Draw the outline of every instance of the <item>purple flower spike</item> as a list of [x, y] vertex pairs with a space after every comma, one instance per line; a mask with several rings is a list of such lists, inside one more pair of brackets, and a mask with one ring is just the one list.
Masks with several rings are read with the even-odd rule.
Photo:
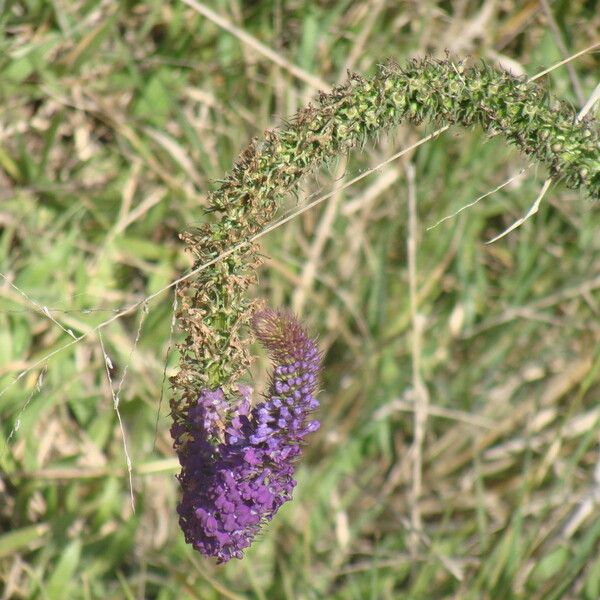
[[217, 557], [219, 562], [226, 562], [233, 557], [242, 558], [244, 548], [248, 547], [264, 523], [270, 521], [281, 505], [290, 499], [296, 482], [293, 477], [294, 461], [299, 456], [304, 436], [318, 429], [319, 421], [308, 421], [309, 414], [319, 406], [315, 394], [321, 357], [316, 345], [293, 316], [283, 311], [264, 310], [255, 314], [251, 323], [255, 334], [268, 351], [274, 363], [268, 398], [250, 408], [251, 388], [240, 386], [237, 402], [230, 406], [221, 390], [203, 390], [196, 403], [170, 430], [182, 469], [179, 478], [183, 492], [178, 511], [186, 541], [203, 554]]

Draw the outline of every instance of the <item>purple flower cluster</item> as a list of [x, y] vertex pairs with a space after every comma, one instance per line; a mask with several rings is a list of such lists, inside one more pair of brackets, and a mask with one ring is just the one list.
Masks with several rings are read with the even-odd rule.
[[178, 509], [181, 525], [186, 541], [203, 554], [217, 557], [219, 562], [225, 562], [234, 557], [241, 558], [243, 549], [249, 546], [262, 525], [272, 518], [282, 504], [290, 499], [296, 482], [293, 477], [294, 460], [300, 453], [302, 441], [306, 435], [318, 429], [319, 421], [308, 421], [309, 414], [319, 406], [315, 394], [321, 357], [316, 345], [293, 316], [285, 312], [268, 310], [255, 313], [252, 324], [256, 336], [267, 349], [275, 365], [267, 399], [251, 407], [251, 388], [240, 386], [237, 403], [227, 402], [221, 390], [204, 390], [187, 415], [170, 429], [182, 469], [179, 478], [183, 493]]

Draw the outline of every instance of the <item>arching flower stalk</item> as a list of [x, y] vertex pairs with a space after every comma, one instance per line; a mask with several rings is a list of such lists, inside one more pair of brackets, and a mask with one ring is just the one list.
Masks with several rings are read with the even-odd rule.
[[600, 199], [600, 133], [597, 123], [588, 118], [578, 121], [573, 107], [549, 97], [547, 90], [539, 85], [481, 64], [467, 69], [461, 63], [426, 59], [411, 61], [403, 67], [389, 61], [371, 78], [352, 75], [348, 82], [319, 97], [317, 103], [302, 110], [281, 129], [267, 131], [263, 141], [253, 140], [236, 161], [231, 172], [208, 197], [209, 212], [216, 214], [217, 220], [199, 229], [186, 232], [182, 236], [200, 271], [178, 287], [179, 302], [178, 325], [188, 336], [180, 346], [180, 371], [172, 379], [175, 392], [171, 405], [174, 417], [194, 404], [201, 390], [222, 387], [227, 397], [246, 373], [249, 363], [245, 330], [255, 306], [245, 292], [255, 280], [255, 272], [261, 261], [256, 247], [249, 240], [272, 220], [280, 200], [294, 190], [302, 178], [320, 165], [383, 131], [390, 131], [402, 121], [481, 128], [491, 135], [500, 135], [538, 163], [547, 167], [553, 177], [570, 187], [585, 190], [593, 198]]
[[254, 314], [252, 325], [256, 336], [267, 349], [275, 365], [266, 399], [251, 407], [251, 388], [240, 386], [236, 404], [228, 403], [221, 388], [214, 391], [202, 390], [195, 406], [188, 409], [182, 420], [173, 424], [171, 431], [182, 468], [179, 478], [183, 494], [178, 509], [181, 527], [188, 542], [205, 555], [218, 557], [219, 562], [242, 557], [242, 551], [249, 545], [263, 524], [271, 519], [283, 503], [291, 499], [294, 486], [294, 464], [306, 435], [318, 429], [319, 422], [308, 418], [319, 404], [315, 397], [320, 358], [319, 350], [294, 317], [285, 312], [264, 311]]
[[[303, 177], [325, 162], [403, 121], [444, 125], [478, 126], [491, 135], [501, 135], [571, 188], [585, 190], [593, 198], [600, 199], [600, 130], [591, 119], [578, 120], [572, 107], [551, 99], [544, 87], [481, 64], [467, 69], [462, 63], [417, 59], [401, 67], [389, 61], [371, 79], [353, 75], [346, 84], [327, 94], [321, 94], [316, 105], [304, 108], [281, 129], [266, 132], [263, 142], [253, 141], [237, 160], [231, 172], [209, 196], [209, 212], [218, 214], [216, 221], [181, 236], [195, 260], [196, 275], [185, 280], [176, 290], [179, 298], [178, 325], [187, 335], [180, 345], [180, 371], [171, 379], [174, 390], [171, 406], [174, 443], [181, 460], [183, 497], [179, 510], [186, 539], [203, 552], [226, 560], [241, 553], [264, 521], [270, 519], [293, 488], [289, 461], [297, 455], [301, 439], [314, 425], [303, 426], [305, 413], [317, 405], [309, 385], [289, 382], [316, 375], [318, 355], [314, 345], [293, 319], [281, 313], [260, 313], [254, 320], [254, 331], [271, 352], [276, 365], [269, 399], [251, 409], [248, 389], [237, 386], [250, 362], [247, 350], [250, 339], [243, 333], [257, 307], [245, 294], [261, 261], [251, 238], [273, 219], [279, 199], [293, 191]], [[284, 435], [283, 425], [295, 427]], [[259, 475], [268, 467], [266, 478]]]

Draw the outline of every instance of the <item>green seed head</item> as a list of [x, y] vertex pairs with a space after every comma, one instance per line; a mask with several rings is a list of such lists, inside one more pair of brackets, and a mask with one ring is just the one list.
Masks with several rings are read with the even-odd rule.
[[[282, 128], [267, 133], [264, 142], [252, 141], [236, 162], [230, 174], [209, 197], [209, 211], [219, 218], [198, 232], [187, 232], [182, 236], [195, 259], [195, 267], [205, 266], [194, 278], [186, 279], [178, 289], [179, 305], [178, 324], [188, 337], [179, 346], [181, 358], [179, 373], [172, 378], [175, 394], [171, 404], [174, 418], [196, 401], [201, 389], [221, 387], [227, 393], [235, 389], [235, 382], [245, 375], [249, 364], [247, 326], [258, 304], [247, 297], [246, 289], [256, 281], [256, 272], [261, 260], [256, 247], [248, 241], [272, 220], [279, 200], [294, 190], [303, 176], [313, 171], [317, 166], [365, 140], [367, 136], [391, 129], [403, 118], [413, 123], [458, 124], [465, 126], [480, 124], [486, 132], [500, 134], [534, 160], [545, 165], [571, 187], [585, 187], [592, 198], [600, 198], [600, 131], [590, 122], [577, 122], [572, 108], [560, 102], [549, 102], [545, 91], [535, 84], [483, 65], [465, 69], [463, 64], [428, 59], [411, 61], [401, 67], [390, 61], [379, 68], [377, 75], [369, 79], [351, 75], [349, 83], [319, 97], [317, 105], [304, 108]], [[230, 253], [227, 259], [206, 264], [225, 252]]]

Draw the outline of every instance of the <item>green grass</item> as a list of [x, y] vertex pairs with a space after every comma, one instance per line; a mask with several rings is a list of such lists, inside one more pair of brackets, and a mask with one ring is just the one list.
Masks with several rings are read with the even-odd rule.
[[[279, 65], [181, 2], [7, 2], [0, 14], [0, 273], [0, 515], [0, 598], [254, 598], [258, 599], [469, 598], [599, 598], [600, 517], [593, 500], [600, 428], [600, 213], [596, 204], [559, 185], [551, 187], [537, 214], [501, 241], [485, 245], [529, 210], [547, 174], [531, 169], [507, 186], [433, 229], [426, 229], [519, 173], [525, 161], [499, 139], [454, 129], [301, 214], [261, 239], [267, 260], [254, 293], [273, 306], [289, 306], [301, 314], [327, 355], [320, 397], [322, 428], [313, 438], [299, 467], [295, 500], [284, 507], [243, 559], [218, 567], [186, 547], [176, 520], [177, 466], [169, 435], [168, 378], [177, 369], [172, 288], [143, 303], [183, 274], [192, 261], [183, 254], [178, 232], [203, 222], [203, 200], [249, 139], [289, 117], [316, 93], [307, 75], [332, 83], [345, 79], [346, 67], [368, 74], [389, 55], [401, 61], [428, 52], [442, 57], [445, 49], [493, 63], [500, 58], [531, 76], [564, 58], [598, 41], [600, 3], [562, 0], [550, 3], [562, 43], [539, 3], [435, 2], [213, 2], [210, 7], [286, 61]], [[314, 175], [286, 205], [292, 211], [333, 190], [334, 179], [355, 177], [432, 131], [405, 127]], [[596, 49], [553, 71], [541, 83], [578, 108], [599, 83], [600, 62]], [[431, 404], [421, 443], [415, 443], [416, 419], [424, 394], [415, 394], [414, 360]], [[415, 278], [418, 318], [411, 313], [406, 241], [411, 234], [417, 237]], [[132, 468], [135, 514], [132, 510], [122, 432], [112, 403], [117, 392]], [[409, 229], [407, 163], [413, 164], [418, 223]], [[263, 358], [256, 361], [255, 387], [265, 386]]]

